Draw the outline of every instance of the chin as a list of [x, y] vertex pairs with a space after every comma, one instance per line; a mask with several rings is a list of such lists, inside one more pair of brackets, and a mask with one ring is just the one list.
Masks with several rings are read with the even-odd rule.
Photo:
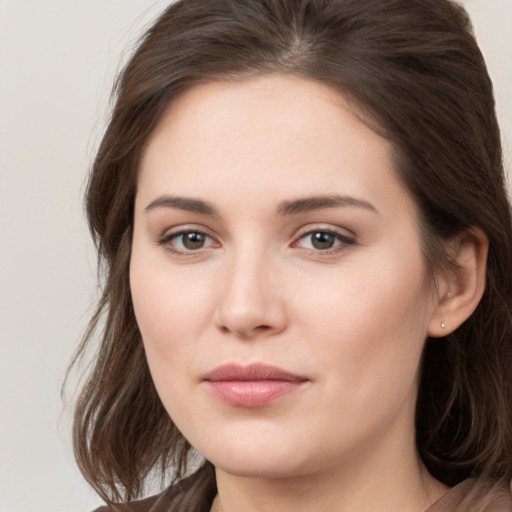
[[268, 479], [280, 479], [299, 476], [306, 473], [307, 464], [292, 460], [288, 457], [276, 457], [274, 453], [263, 456], [260, 452], [259, 456], [247, 456], [229, 457], [225, 455], [216, 457], [209, 459], [216, 468], [230, 474], [245, 478]]
[[249, 437], [228, 435], [220, 438], [216, 436], [215, 446], [197, 446], [197, 450], [218, 469], [230, 474], [248, 478], [267, 478], [276, 479], [302, 475], [311, 470], [316, 456], [303, 449], [298, 449], [302, 443], [291, 436], [284, 440], [282, 434], [271, 439], [266, 436], [257, 436], [253, 434]]

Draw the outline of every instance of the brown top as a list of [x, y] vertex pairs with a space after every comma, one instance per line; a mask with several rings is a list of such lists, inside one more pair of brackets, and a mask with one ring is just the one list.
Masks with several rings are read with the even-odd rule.
[[442, 497], [438, 501], [428, 508], [426, 512], [512, 512], [512, 501], [511, 486], [504, 484], [500, 484], [487, 481], [481, 481], [474, 479], [468, 479], [451, 489]]
[[[473, 479], [468, 479], [451, 489], [424, 512], [512, 512], [512, 499], [511, 488], [507, 485]], [[119, 505], [114, 508], [105, 506], [98, 508], [93, 512], [168, 512], [170, 505], [170, 495], [169, 490], [156, 496], [126, 505]]]

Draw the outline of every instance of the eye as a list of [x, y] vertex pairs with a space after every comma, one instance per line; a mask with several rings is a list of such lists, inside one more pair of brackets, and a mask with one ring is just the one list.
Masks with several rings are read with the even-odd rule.
[[294, 245], [304, 249], [315, 251], [326, 252], [341, 249], [347, 245], [355, 243], [354, 239], [335, 231], [329, 230], [311, 230], [301, 236]]
[[165, 235], [162, 239], [159, 240], [159, 244], [165, 246], [165, 248], [174, 253], [179, 254], [185, 254], [198, 251], [217, 245], [217, 242], [205, 233], [198, 230], [182, 230]]

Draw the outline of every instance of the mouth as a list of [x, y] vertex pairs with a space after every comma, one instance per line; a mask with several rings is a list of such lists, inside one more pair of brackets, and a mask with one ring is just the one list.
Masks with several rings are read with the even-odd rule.
[[203, 380], [213, 395], [229, 405], [244, 408], [251, 408], [262, 407], [270, 404], [282, 397], [300, 389], [309, 379], [292, 373], [278, 367], [258, 363], [245, 366], [234, 364], [223, 365], [215, 369], [206, 375]]

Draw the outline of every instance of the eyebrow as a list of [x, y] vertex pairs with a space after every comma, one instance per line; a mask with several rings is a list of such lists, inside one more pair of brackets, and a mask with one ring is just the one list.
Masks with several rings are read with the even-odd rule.
[[218, 216], [218, 213], [214, 207], [209, 203], [205, 201], [186, 197], [170, 196], [161, 196], [150, 203], [145, 209], [146, 212], [158, 208], [174, 208], [196, 213], [213, 216]]
[[351, 196], [330, 195], [326, 196], [316, 196], [287, 201], [283, 201], [278, 207], [277, 211], [278, 215], [283, 216], [295, 215], [314, 211], [327, 208], [344, 207], [356, 207], [368, 210], [378, 214], [378, 210], [369, 202]]
[[[371, 211], [375, 213], [379, 213], [375, 207], [369, 202], [351, 196], [330, 195], [326, 196], [316, 196], [283, 201], [279, 205], [277, 209], [278, 216], [288, 216], [306, 213], [322, 209], [340, 207], [359, 207]], [[173, 196], [166, 195], [157, 198], [144, 208], [146, 212], [159, 208], [174, 208], [195, 213], [212, 216], [219, 216], [218, 212], [212, 204], [206, 201], [187, 197]]]

